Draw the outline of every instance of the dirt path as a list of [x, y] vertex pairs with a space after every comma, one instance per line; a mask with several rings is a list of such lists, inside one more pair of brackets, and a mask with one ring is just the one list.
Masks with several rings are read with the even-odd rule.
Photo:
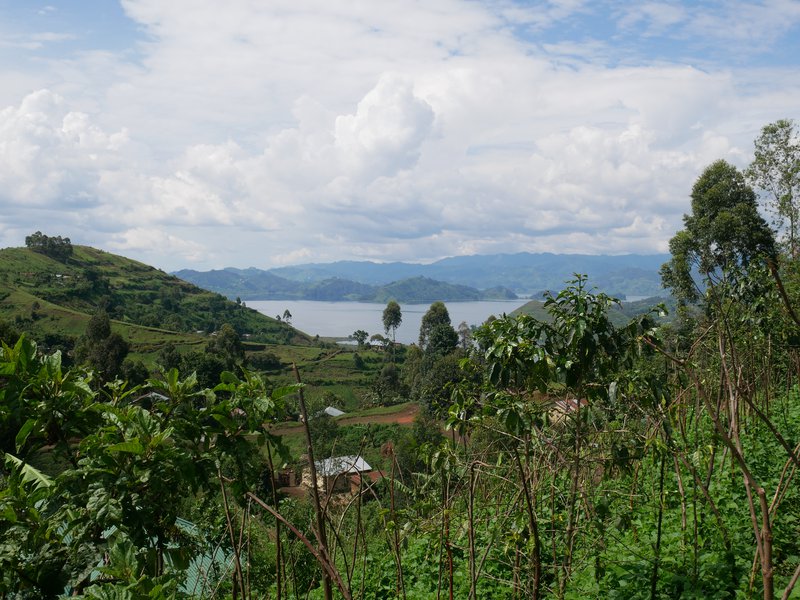
[[338, 425], [368, 424], [373, 423], [388, 424], [395, 423], [403, 425], [410, 425], [414, 419], [419, 410], [418, 405], [412, 404], [398, 412], [387, 414], [381, 414], [365, 416], [347, 417], [347, 416], [337, 419]]
[[[415, 403], [405, 407], [400, 411], [394, 413], [347, 417], [336, 418], [337, 425], [371, 424], [389, 424], [396, 423], [400, 425], [410, 425], [419, 411], [419, 407]], [[300, 434], [303, 430], [299, 425], [289, 426], [284, 425], [269, 430], [272, 435], [287, 435]]]

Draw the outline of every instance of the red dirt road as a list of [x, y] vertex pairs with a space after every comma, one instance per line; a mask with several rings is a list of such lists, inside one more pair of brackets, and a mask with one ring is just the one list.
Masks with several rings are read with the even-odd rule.
[[396, 423], [402, 425], [410, 425], [414, 419], [419, 410], [418, 405], [413, 404], [406, 407], [401, 411], [389, 414], [382, 414], [354, 417], [349, 417], [345, 416], [336, 420], [339, 425], [368, 424], [387, 424]]
[[[410, 425], [414, 419], [419, 410], [418, 405], [412, 404], [395, 413], [348, 417], [344, 416], [336, 419], [337, 425], [372, 424], [387, 424], [396, 423], [402, 425]], [[303, 431], [299, 425], [293, 426], [282, 426], [269, 430], [273, 435], [286, 435], [299, 434]]]

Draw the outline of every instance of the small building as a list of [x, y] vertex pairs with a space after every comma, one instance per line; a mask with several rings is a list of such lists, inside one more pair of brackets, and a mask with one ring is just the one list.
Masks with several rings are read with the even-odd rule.
[[[314, 462], [317, 474], [317, 485], [319, 490], [326, 494], [350, 492], [354, 476], [361, 478], [363, 474], [369, 474], [373, 469], [362, 457], [354, 455], [327, 458]], [[308, 488], [312, 488], [312, 481], [309, 467], [303, 468], [302, 485]]]
[[550, 414], [551, 421], [554, 423], [559, 423], [564, 421], [568, 415], [577, 412], [581, 408], [587, 408], [589, 403], [587, 399], [565, 398], [561, 398], [554, 400]]
[[290, 468], [284, 468], [277, 471], [276, 475], [277, 485], [278, 488], [293, 487], [297, 487], [296, 475], [294, 469]]
[[[346, 414], [345, 412], [332, 406], [329, 406], [316, 412], [311, 415], [310, 418], [312, 420], [319, 417], [328, 416], [332, 418], [338, 417]], [[298, 419], [302, 422], [302, 416]]]

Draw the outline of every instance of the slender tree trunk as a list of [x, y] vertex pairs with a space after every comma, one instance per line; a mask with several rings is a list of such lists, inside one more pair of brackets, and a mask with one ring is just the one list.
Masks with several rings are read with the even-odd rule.
[[654, 561], [651, 575], [650, 590], [650, 594], [651, 600], [656, 600], [657, 596], [657, 584], [660, 561], [663, 516], [664, 506], [664, 489], [665, 467], [665, 456], [662, 451], [660, 463], [659, 492], [659, 501], [657, 521], [657, 533], [656, 542], [654, 550]]
[[470, 579], [470, 592], [469, 596], [470, 600], [477, 598], [476, 556], [475, 545], [474, 516], [475, 463], [471, 460], [469, 469], [468, 506], [467, 504], [468, 518], [469, 565]]
[[244, 582], [240, 558], [229, 507], [227, 495], [221, 471], [218, 466], [218, 476], [220, 483], [223, 500], [224, 510], [232, 549], [234, 553], [234, 574], [232, 595], [234, 600], [238, 597], [238, 590], [244, 590]]
[[390, 505], [391, 517], [393, 524], [393, 534], [394, 550], [396, 565], [396, 594], [405, 598], [404, 580], [402, 566], [402, 559], [400, 550], [399, 531], [395, 507], [395, 474], [396, 460], [392, 451], [392, 463], [390, 481]]
[[[276, 519], [276, 576], [276, 600], [281, 600], [282, 596], [282, 552], [281, 529], [280, 521]], [[268, 462], [271, 476], [272, 498], [275, 510], [279, 512], [279, 502], [277, 496], [277, 480], [271, 450], [271, 444], [267, 443]]]
[[[319, 495], [317, 476], [312, 441], [308, 421], [308, 416], [304, 399], [304, 394], [301, 387], [298, 392], [299, 402], [307, 446], [307, 450], [312, 488], [312, 496], [314, 504], [316, 516], [316, 532], [322, 555], [327, 559], [328, 549], [324, 517]], [[331, 580], [325, 569], [323, 569], [323, 592], [325, 600], [332, 600], [332, 591]], [[297, 365], [293, 363], [292, 367], [298, 384], [302, 383]]]
[[576, 425], [572, 477], [568, 502], [568, 520], [566, 534], [566, 553], [564, 563], [562, 567], [563, 576], [559, 586], [559, 598], [564, 598], [567, 582], [570, 576], [574, 546], [574, 541], [578, 515], [577, 505], [581, 458], [583, 427], [583, 409], [581, 403], [582, 394], [578, 394], [576, 401]]
[[522, 482], [526, 509], [530, 528], [534, 543], [533, 551], [531, 559], [533, 563], [533, 583], [531, 591], [531, 596], [532, 600], [538, 600], [541, 592], [541, 543], [538, 522], [532, 497], [527, 472], [523, 465], [517, 449], [515, 447], [514, 454]]

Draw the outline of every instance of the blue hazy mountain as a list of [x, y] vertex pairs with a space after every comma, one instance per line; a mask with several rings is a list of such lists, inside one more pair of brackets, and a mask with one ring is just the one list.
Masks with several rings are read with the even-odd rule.
[[646, 255], [633, 254], [616, 256], [542, 253], [518, 253], [514, 254], [478, 255], [445, 258], [430, 264], [419, 264], [398, 262], [382, 263], [363, 261], [340, 261], [326, 264], [315, 263], [271, 269], [269, 272], [293, 281], [306, 283], [336, 277], [373, 285], [383, 285], [390, 282], [420, 276], [448, 283], [484, 289], [501, 286], [520, 294], [536, 293], [548, 289], [560, 289], [573, 273], [583, 273], [588, 275], [592, 284], [605, 291], [633, 295], [657, 295], [662, 293], [659, 272], [660, 266], [670, 258], [668, 254]]
[[229, 268], [204, 272], [191, 270], [177, 271], [175, 275], [199, 286], [225, 295], [249, 300], [263, 299], [349, 300], [382, 302], [389, 298], [404, 302], [426, 302], [436, 300], [462, 300], [505, 299], [520, 295], [534, 295], [545, 290], [560, 290], [575, 272], [587, 274], [591, 285], [603, 291], [619, 296], [651, 296], [664, 295], [660, 282], [659, 267], [669, 259], [669, 255], [620, 255], [616, 256], [539, 253], [519, 253], [515, 254], [478, 255], [447, 258], [428, 264], [396, 262], [384, 263], [365, 261], [339, 261], [331, 263], [313, 263], [263, 270], [252, 267], [247, 269]]

